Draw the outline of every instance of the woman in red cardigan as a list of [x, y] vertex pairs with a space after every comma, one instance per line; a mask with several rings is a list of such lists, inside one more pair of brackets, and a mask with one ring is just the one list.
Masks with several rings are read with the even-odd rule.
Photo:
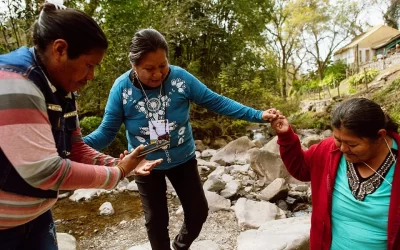
[[313, 209], [311, 223], [310, 250], [344, 250], [348, 249], [355, 250], [373, 249], [378, 250], [395, 250], [400, 249], [399, 233], [400, 221], [400, 167], [397, 162], [400, 137], [397, 132], [398, 124], [391, 120], [376, 103], [364, 98], [355, 98], [343, 102], [333, 113], [331, 123], [333, 130], [333, 137], [325, 139], [318, 144], [312, 146], [307, 150], [302, 150], [299, 138], [293, 131], [287, 119], [283, 117], [272, 122], [272, 126], [278, 134], [278, 141], [281, 157], [288, 171], [297, 179], [311, 182]]

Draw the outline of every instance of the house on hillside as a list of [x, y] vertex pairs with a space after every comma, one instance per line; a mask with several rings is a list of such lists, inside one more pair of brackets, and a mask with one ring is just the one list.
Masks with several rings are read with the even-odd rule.
[[351, 67], [359, 68], [358, 66], [368, 62], [372, 61], [376, 55], [376, 51], [383, 48], [387, 45], [391, 45], [390, 41], [396, 37], [400, 36], [400, 31], [391, 27], [383, 25], [379, 25], [373, 27], [367, 31], [352, 39], [350, 43], [341, 48], [334, 53], [334, 61], [341, 60]]

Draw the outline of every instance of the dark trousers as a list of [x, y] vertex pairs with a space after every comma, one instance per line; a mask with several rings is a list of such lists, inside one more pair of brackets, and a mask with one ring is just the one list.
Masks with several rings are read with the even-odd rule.
[[135, 180], [138, 186], [144, 212], [148, 237], [153, 250], [170, 250], [170, 240], [168, 231], [169, 217], [166, 194], [166, 182], [165, 177], [167, 176], [174, 188], [181, 202], [184, 212], [184, 221], [179, 233], [175, 238], [173, 244], [174, 249], [179, 250], [187, 250], [200, 233], [202, 226], [208, 215], [208, 206], [200, 179], [197, 167], [197, 160], [194, 158], [183, 164], [168, 170], [153, 170], [149, 176], [135, 176]]
[[53, 221], [52, 215], [50, 210], [35, 219], [23, 225], [13, 228], [4, 230], [0, 230], [0, 249], [3, 250], [58, 250], [56, 235], [55, 225]]

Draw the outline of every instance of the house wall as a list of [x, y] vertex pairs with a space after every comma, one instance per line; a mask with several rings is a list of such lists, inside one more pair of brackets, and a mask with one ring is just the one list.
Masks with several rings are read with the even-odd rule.
[[354, 54], [354, 50], [353, 49], [349, 49], [339, 54], [334, 55], [334, 61], [338, 61], [340, 60], [344, 62], [349, 65], [354, 63], [355, 58]]
[[358, 54], [359, 58], [359, 63], [361, 64], [372, 61], [373, 56], [375, 55], [374, 50], [370, 47], [366, 48], [359, 48]]

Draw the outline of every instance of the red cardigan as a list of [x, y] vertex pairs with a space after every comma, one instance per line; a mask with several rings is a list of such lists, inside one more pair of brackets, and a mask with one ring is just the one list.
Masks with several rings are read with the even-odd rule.
[[[332, 195], [337, 171], [342, 153], [335, 145], [333, 137], [325, 139], [318, 144], [312, 146], [304, 152], [301, 147], [299, 137], [290, 129], [289, 131], [278, 135], [278, 143], [280, 146], [280, 151], [281, 157], [289, 173], [298, 180], [307, 182], [311, 181], [313, 212], [312, 210], [310, 237], [310, 250], [329, 250], [331, 245], [332, 238], [331, 225]], [[400, 163], [397, 161], [393, 179], [389, 210], [388, 227], [388, 245], [387, 250], [400, 250], [400, 238], [399, 234], [400, 220]], [[396, 133], [388, 133], [394, 139], [400, 147], [400, 136]]]

